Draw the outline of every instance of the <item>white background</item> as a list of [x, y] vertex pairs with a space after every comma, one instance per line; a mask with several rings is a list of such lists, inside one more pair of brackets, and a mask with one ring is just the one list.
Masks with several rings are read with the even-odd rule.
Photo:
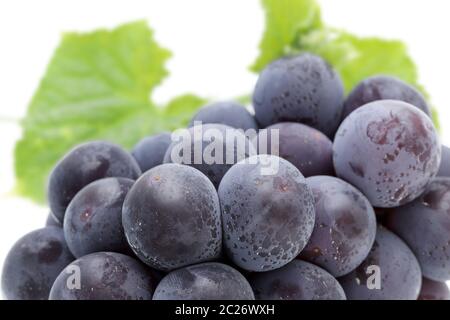
[[[37, 86], [63, 31], [88, 31], [101, 27], [112, 28], [122, 23], [146, 18], [155, 31], [158, 42], [175, 53], [168, 65], [171, 75], [155, 93], [155, 100], [163, 102], [178, 94], [191, 91], [203, 96], [226, 99], [252, 91], [256, 78], [247, 68], [257, 55], [257, 48], [263, 29], [264, 16], [258, 0], [121, 0], [117, 1], [95, 0], [80, 0], [74, 1], [46, 0], [34, 1], [17, 0], [0, 2], [0, 267], [9, 249], [17, 239], [26, 233], [43, 225], [48, 210], [14, 195], [13, 146], [22, 133], [17, 121], [25, 115], [27, 104]], [[420, 79], [431, 94], [432, 102], [439, 110], [443, 133], [443, 142], [450, 145], [450, 127], [446, 125], [450, 119], [450, 44], [448, 32], [450, 28], [450, 1], [438, 0], [321, 0], [324, 21], [329, 25], [342, 28], [363, 36], [378, 36], [401, 39], [408, 44], [411, 54], [419, 67]]]

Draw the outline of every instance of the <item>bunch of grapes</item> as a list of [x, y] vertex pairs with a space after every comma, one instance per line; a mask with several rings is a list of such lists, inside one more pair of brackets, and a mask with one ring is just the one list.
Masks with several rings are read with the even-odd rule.
[[450, 299], [450, 293], [444, 282], [450, 280], [450, 150], [440, 144], [427, 102], [416, 89], [395, 78], [378, 76], [363, 80], [345, 99], [342, 82], [336, 72], [321, 58], [309, 53], [280, 59], [267, 66], [258, 79], [253, 96], [253, 113], [236, 102], [220, 102], [205, 106], [194, 116], [188, 128], [144, 138], [129, 152], [114, 144], [103, 141], [88, 142], [72, 149], [57, 164], [49, 177], [48, 200], [51, 212], [45, 227], [25, 235], [12, 248], [3, 267], [2, 288], [7, 299], [87, 300], [92, 299], [198, 300], [243, 299], [321, 300], [368, 299]]

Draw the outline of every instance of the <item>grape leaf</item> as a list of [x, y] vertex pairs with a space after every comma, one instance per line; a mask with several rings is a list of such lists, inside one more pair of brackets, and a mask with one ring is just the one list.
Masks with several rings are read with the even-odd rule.
[[[151, 92], [167, 75], [165, 64], [171, 53], [157, 44], [153, 38], [153, 33], [146, 22], [136, 22], [121, 26], [113, 30], [100, 30], [86, 34], [72, 33], [65, 34], [59, 47], [56, 51], [40, 84], [29, 106], [27, 116], [22, 120], [23, 134], [15, 149], [15, 168], [18, 192], [22, 195], [38, 201], [44, 201], [46, 179], [53, 166], [70, 148], [84, 141], [100, 139], [112, 141], [129, 149], [143, 136], [187, 124], [187, 114], [204, 103], [203, 99], [192, 96], [182, 96], [177, 99], [177, 112], [185, 113], [185, 117], [174, 117], [171, 103], [168, 109], [157, 107], [151, 100]], [[188, 111], [184, 112], [183, 105]]]

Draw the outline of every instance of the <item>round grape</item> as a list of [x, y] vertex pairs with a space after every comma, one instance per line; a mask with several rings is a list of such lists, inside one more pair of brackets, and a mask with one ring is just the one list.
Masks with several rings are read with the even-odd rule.
[[450, 300], [450, 292], [449, 288], [446, 283], [433, 281], [424, 277], [422, 280], [422, 287], [419, 296], [418, 300]]
[[446, 147], [447, 146], [442, 146], [442, 152], [441, 163], [437, 176], [444, 177], [450, 177], [450, 148]]
[[134, 147], [131, 153], [139, 165], [142, 172], [145, 172], [154, 167], [163, 163], [164, 157], [167, 150], [172, 141], [171, 138], [171, 133], [164, 132], [153, 136], [147, 137], [138, 142]]

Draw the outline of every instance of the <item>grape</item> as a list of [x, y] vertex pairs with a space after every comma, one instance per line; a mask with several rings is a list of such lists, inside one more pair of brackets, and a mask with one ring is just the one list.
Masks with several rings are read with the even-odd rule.
[[190, 266], [173, 271], [163, 278], [157, 287], [154, 294], [153, 300], [254, 300], [254, 295], [249, 283], [240, 273], [231, 267], [220, 263], [205, 263], [191, 266]]
[[164, 156], [168, 148], [172, 141], [170, 133], [165, 132], [154, 136], [147, 137], [138, 142], [132, 150], [132, 154], [135, 159], [139, 165], [142, 172], [145, 172], [154, 167], [163, 163]]
[[419, 196], [425, 189], [427, 185], [437, 173], [440, 164], [441, 150], [437, 133], [430, 119], [421, 111], [407, 103], [391, 100], [383, 100], [370, 103], [358, 109], [345, 119], [338, 131], [333, 145], [335, 170], [338, 176], [356, 187], [365, 194], [373, 206], [385, 208], [394, 207], [410, 202]]
[[47, 217], [45, 225], [47, 227], [57, 227], [61, 228], [63, 227], [62, 223], [59, 222], [54, 216], [51, 212], [50, 212]]
[[277, 60], [266, 67], [260, 75], [255, 88], [253, 98], [256, 119], [263, 128], [279, 122], [300, 122], [315, 128], [332, 138], [341, 120], [344, 96], [343, 85], [338, 75], [322, 58], [309, 54], [303, 54], [292, 57], [287, 57]]
[[[306, 177], [318, 175], [334, 175], [332, 155], [332, 142], [323, 134], [317, 130], [302, 124], [285, 122], [273, 125], [259, 132], [258, 137], [253, 144], [258, 144], [258, 154], [269, 154], [278, 155], [282, 158], [290, 162], [299, 169], [302, 174]], [[277, 150], [279, 154], [276, 154]]]
[[448, 287], [445, 283], [441, 282], [437, 282], [432, 280], [430, 280], [424, 277], [423, 279], [422, 277], [422, 287], [419, 296], [418, 300], [450, 300], [450, 292]]
[[270, 155], [258, 155], [245, 160], [232, 167], [225, 175], [219, 187], [219, 197], [221, 205], [224, 230], [224, 244], [228, 254], [233, 262], [241, 268], [251, 271], [268, 271], [281, 267], [294, 259], [305, 246], [313, 230], [314, 224], [314, 204], [312, 194], [302, 174], [289, 162], [276, 156]]
[[83, 144], [78, 146], [73, 149], [61, 159], [50, 174], [48, 190], [48, 199], [51, 210], [59, 222], [63, 221], [66, 208], [74, 196], [86, 185], [96, 180], [107, 177], [123, 177], [133, 179], [137, 179], [141, 173], [138, 165], [131, 155], [120, 147], [110, 143], [101, 141], [96, 141]]
[[425, 192], [417, 199], [413, 202], [405, 206], [394, 209], [388, 217], [387, 226], [407, 243], [415, 254], [419, 261], [421, 266], [423, 275], [431, 280], [442, 281], [450, 280], [450, 178], [436, 178], [427, 188]]
[[[399, 238], [394, 234], [381, 226], [378, 226], [376, 238], [370, 253], [363, 263], [355, 270], [349, 274], [339, 279], [348, 299], [351, 300], [413, 300], [417, 299], [421, 285], [421, 270], [418, 261], [407, 245]], [[377, 283], [372, 278], [377, 276], [377, 266], [379, 269], [379, 288], [370, 286]]]
[[323, 268], [336, 277], [342, 276], [356, 269], [367, 256], [375, 240], [376, 228], [376, 219], [372, 206], [362, 193], [349, 184], [337, 178], [324, 176], [319, 176], [305, 179], [312, 190], [315, 200], [315, 206], [316, 218], [314, 231], [307, 245], [300, 255], [301, 259], [309, 261]]
[[200, 109], [193, 117], [189, 125], [189, 127], [195, 126], [195, 122], [201, 122], [204, 124], [209, 124], [214, 123], [226, 125], [237, 129], [241, 129], [245, 131], [251, 129], [258, 130], [258, 126], [253, 116], [244, 106], [232, 101], [224, 101], [222, 102], [217, 102], [206, 106]]
[[122, 225], [122, 208], [125, 197], [133, 185], [135, 181], [125, 178], [105, 178], [93, 182], [82, 189], [71, 201], [66, 211], [64, 223], [64, 230], [65, 236], [68, 246], [75, 257], [80, 257], [91, 253], [105, 251], [119, 252], [124, 254], [131, 252], [125, 237]]
[[355, 87], [344, 102], [344, 106], [343, 119], [347, 117], [351, 112], [364, 105], [371, 102], [381, 100], [399, 100], [410, 104], [418, 108], [431, 117], [431, 112], [429, 107], [422, 94], [415, 88], [397, 78], [389, 76], [375, 76], [364, 80]]
[[[230, 169], [232, 165], [247, 157], [248, 155], [257, 153], [253, 146], [245, 135], [241, 132], [231, 127], [220, 124], [207, 124], [193, 127], [188, 129], [187, 136], [183, 136], [183, 141], [174, 141], [168, 149], [164, 159], [164, 163], [176, 163], [188, 165], [197, 169], [206, 175], [213, 183], [217, 189], [223, 176]], [[174, 154], [180, 156], [180, 159], [173, 159]], [[215, 150], [210, 146], [217, 146], [217, 150]], [[213, 135], [212, 140], [208, 135]], [[236, 138], [230, 139], [235, 135]]]
[[128, 256], [122, 254], [109, 252], [100, 252], [84, 256], [75, 261], [65, 268], [59, 275], [52, 286], [49, 299], [52, 300], [150, 300], [157, 284], [159, 275], [152, 271], [136, 260]]
[[442, 154], [441, 163], [437, 176], [446, 177], [450, 177], [450, 148], [446, 147], [447, 146], [442, 146]]
[[256, 273], [250, 276], [250, 283], [254, 291], [257, 300], [346, 300], [344, 291], [338, 281], [330, 274], [321, 268], [307, 262], [299, 260], [295, 260], [279, 269], [262, 273]]
[[65, 242], [62, 229], [58, 227], [46, 227], [29, 233], [16, 242], [16, 243], [11, 249], [6, 258], [2, 274], [2, 290], [6, 299], [13, 300], [47, 300], [51, 286], [61, 271], [74, 259], [69, 250]]
[[191, 167], [177, 164], [164, 164], [150, 170], [140, 177], [128, 193], [123, 206], [123, 224], [127, 240], [138, 257], [147, 264], [159, 270], [168, 271], [188, 265], [213, 259], [218, 257], [221, 251], [222, 237], [219, 200], [215, 189], [211, 182], [199, 171]]

